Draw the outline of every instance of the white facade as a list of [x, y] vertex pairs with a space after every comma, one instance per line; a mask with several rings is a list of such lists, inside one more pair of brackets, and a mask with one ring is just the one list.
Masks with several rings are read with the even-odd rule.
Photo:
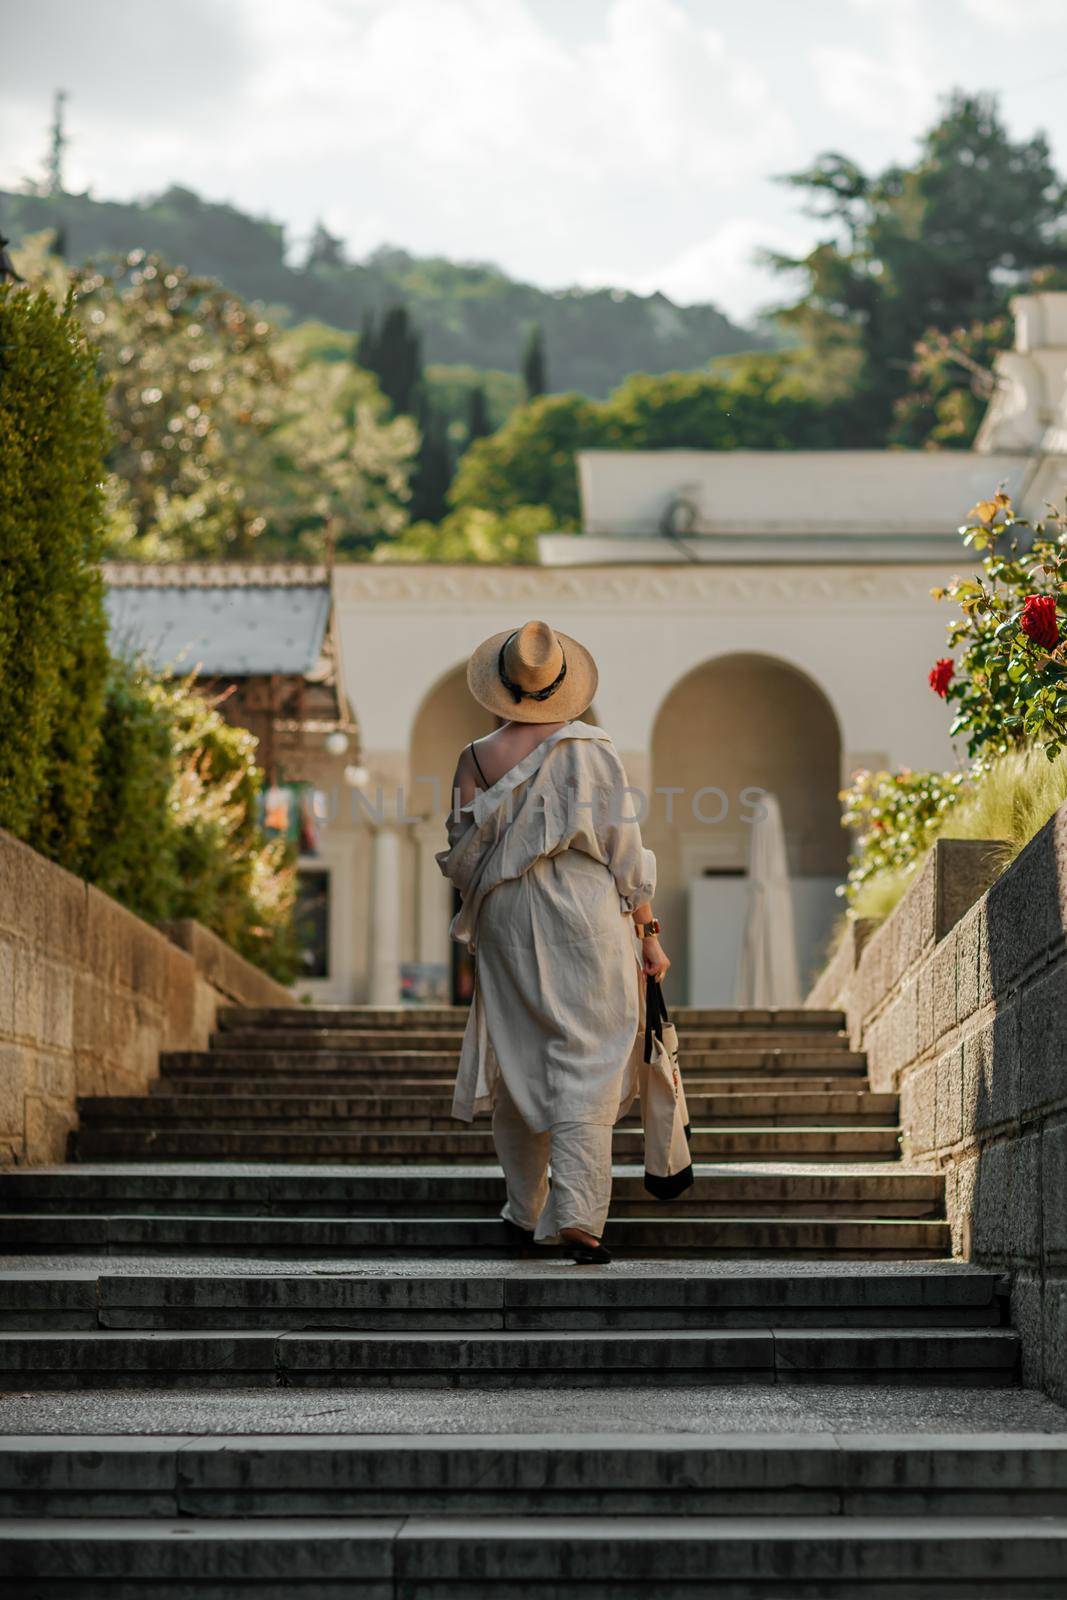
[[321, 852], [334, 877], [331, 974], [308, 991], [335, 1001], [397, 998], [402, 967], [442, 972], [449, 958], [450, 893], [434, 863], [453, 765], [462, 745], [492, 725], [466, 693], [462, 670], [472, 647], [492, 632], [538, 617], [584, 641], [599, 662], [600, 686], [591, 715], [613, 735], [634, 785], [651, 798], [646, 832], [661, 861], [657, 905], [675, 964], [674, 999], [727, 1002], [747, 857], [745, 793], [753, 787], [774, 791], [782, 807], [793, 878], [802, 979], [818, 963], [834, 911], [848, 843], [837, 824], [837, 789], [860, 766], [938, 768], [954, 765], [946, 710], [927, 685], [928, 668], [944, 652], [949, 610], [929, 593], [969, 561], [955, 531], [974, 503], [1004, 485], [1032, 517], [1067, 491], [1067, 294], [1026, 296], [1016, 302], [1017, 348], [998, 360], [998, 389], [973, 452], [583, 452], [579, 460], [584, 533], [543, 537], [540, 567], [352, 565], [334, 572], [336, 622], [347, 697], [359, 726], [367, 780], [362, 797], [342, 791]]

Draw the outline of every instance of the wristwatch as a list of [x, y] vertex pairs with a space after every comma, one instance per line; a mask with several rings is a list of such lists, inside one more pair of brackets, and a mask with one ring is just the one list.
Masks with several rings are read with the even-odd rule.
[[642, 925], [638, 925], [640, 930], [640, 937], [643, 939], [652, 936], [658, 936], [661, 931], [661, 925], [658, 919], [652, 918], [650, 921]]

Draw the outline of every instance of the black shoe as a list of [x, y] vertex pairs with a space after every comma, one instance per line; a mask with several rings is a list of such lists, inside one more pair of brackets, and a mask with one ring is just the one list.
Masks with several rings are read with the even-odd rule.
[[525, 1230], [508, 1218], [501, 1218], [505, 1231], [508, 1244], [514, 1254], [520, 1254], [528, 1249], [532, 1250], [535, 1245], [535, 1236], [533, 1230]]
[[590, 1246], [581, 1241], [573, 1241], [564, 1239], [564, 1246], [576, 1264], [582, 1265], [605, 1264], [611, 1264], [612, 1256], [600, 1242], [594, 1246]]

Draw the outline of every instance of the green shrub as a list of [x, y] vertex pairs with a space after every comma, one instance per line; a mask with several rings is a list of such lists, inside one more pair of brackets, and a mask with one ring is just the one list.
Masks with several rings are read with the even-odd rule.
[[856, 909], [861, 892], [866, 906], [877, 903], [877, 891], [870, 886], [887, 875], [906, 881], [908, 873], [939, 832], [946, 817], [958, 804], [966, 777], [961, 773], [914, 772], [906, 768], [899, 772], [857, 772], [852, 785], [841, 793], [842, 825], [854, 831], [846, 884], [840, 889], [857, 915], [881, 915], [880, 911]]
[[132, 663], [112, 663], [103, 725], [88, 877], [148, 921], [191, 916], [223, 938], [230, 946], [284, 982], [297, 972], [298, 953], [292, 918], [296, 872], [285, 845], [265, 840], [257, 816], [262, 775], [255, 764], [256, 740], [246, 730], [233, 727], [185, 680], [160, 680]]
[[106, 673], [106, 624], [98, 566], [104, 535], [102, 484], [109, 439], [102, 386], [92, 356], [68, 303], [59, 309], [47, 295], [7, 285], [0, 287], [0, 824], [63, 865], [77, 869], [87, 845], [93, 799], [91, 778], [98, 742]]

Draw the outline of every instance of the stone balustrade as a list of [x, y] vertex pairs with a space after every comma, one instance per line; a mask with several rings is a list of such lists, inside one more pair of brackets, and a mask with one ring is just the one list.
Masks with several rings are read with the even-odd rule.
[[838, 1006], [846, 1012], [853, 1047], [866, 1050], [874, 1090], [899, 1091], [904, 1157], [943, 1168], [956, 1255], [1010, 1275], [1013, 1320], [1023, 1337], [1025, 1380], [1067, 1401], [1067, 952], [1067, 811], [1065, 805], [1003, 874], [998, 872], [996, 845], [971, 841], [938, 841], [902, 902], [882, 924], [856, 923], [807, 998], [812, 1007]]
[[291, 993], [232, 951], [224, 942], [195, 922], [182, 921], [157, 931], [105, 895], [0, 830], [0, 1164], [37, 1164], [64, 1161], [68, 1134], [75, 1124], [78, 1095], [141, 1094], [158, 1071], [159, 1050], [205, 1048], [219, 1003], [291, 1004]]

